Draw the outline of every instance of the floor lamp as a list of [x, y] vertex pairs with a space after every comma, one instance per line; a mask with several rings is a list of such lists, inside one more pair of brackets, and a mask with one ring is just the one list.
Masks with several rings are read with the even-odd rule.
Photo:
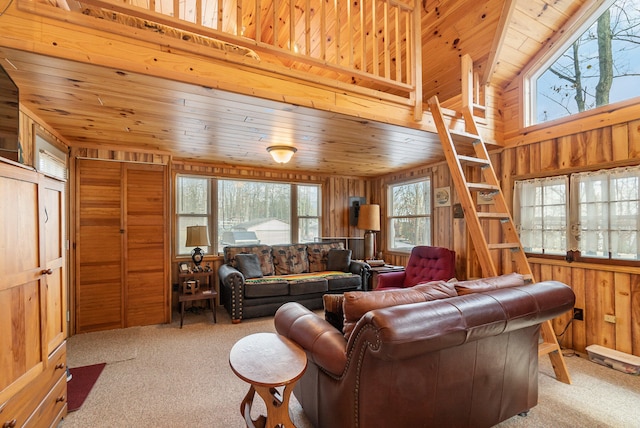
[[359, 211], [357, 228], [365, 230], [364, 240], [365, 260], [375, 260], [375, 244], [376, 240], [375, 238], [376, 232], [380, 230], [380, 206], [376, 204], [370, 204], [366, 205], [361, 205]]

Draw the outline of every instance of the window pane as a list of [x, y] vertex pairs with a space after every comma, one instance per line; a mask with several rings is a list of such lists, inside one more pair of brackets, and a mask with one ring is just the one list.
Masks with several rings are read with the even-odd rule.
[[315, 238], [320, 236], [319, 223], [319, 218], [300, 218], [298, 223], [299, 225], [298, 237], [300, 243], [307, 242], [313, 242]]
[[549, 254], [565, 254], [567, 250], [567, 226], [568, 222], [567, 211], [567, 176], [518, 181], [515, 184], [514, 201], [515, 211], [514, 220], [519, 231], [521, 243], [525, 251], [532, 253]]
[[[291, 243], [291, 185], [278, 183], [226, 180], [218, 180], [218, 232], [219, 252], [226, 245], [235, 245], [258, 242], [269, 245]], [[238, 234], [224, 232], [251, 232]], [[236, 240], [234, 236], [240, 236], [242, 240]]]
[[389, 241], [388, 245], [390, 250], [407, 252], [417, 245], [431, 245], [431, 195], [430, 178], [417, 182], [396, 185], [389, 187], [389, 199], [390, 203], [389, 212]]
[[618, 0], [606, 11], [545, 71], [535, 81], [535, 121], [539, 123], [564, 117], [601, 106], [640, 96], [640, 13], [640, 0]]
[[208, 196], [209, 190], [208, 186], [209, 180], [205, 178], [182, 176], [178, 176], [177, 181], [177, 214], [208, 214]]
[[[185, 246], [187, 235], [186, 230], [188, 226], [208, 225], [208, 219], [206, 216], [202, 217], [186, 216], [179, 216], [177, 223], [177, 254], [181, 255], [190, 254], [193, 247], [187, 247]], [[210, 254], [210, 247], [200, 247], [205, 254]], [[211, 233], [210, 227], [208, 229], [209, 233]]]
[[430, 245], [431, 241], [430, 233], [431, 229], [430, 218], [393, 218], [391, 222], [389, 234], [390, 238], [390, 250], [410, 251], [414, 246], [421, 245]]
[[318, 217], [320, 212], [319, 205], [319, 186], [311, 186], [297, 185], [297, 210], [298, 216], [307, 217]]

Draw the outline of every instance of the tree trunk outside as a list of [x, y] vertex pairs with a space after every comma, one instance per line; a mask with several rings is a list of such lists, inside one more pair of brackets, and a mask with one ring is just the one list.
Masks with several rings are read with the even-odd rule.
[[609, 95], [612, 84], [613, 76], [612, 38], [610, 22], [610, 11], [608, 10], [598, 19], [597, 30], [599, 58], [599, 80], [596, 89], [596, 106], [600, 106], [609, 104]]

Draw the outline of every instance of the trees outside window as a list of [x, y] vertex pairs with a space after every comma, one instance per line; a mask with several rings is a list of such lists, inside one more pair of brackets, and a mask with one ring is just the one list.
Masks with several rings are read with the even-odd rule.
[[388, 195], [389, 207], [388, 216], [389, 220], [388, 229], [388, 250], [408, 252], [416, 245], [431, 245], [431, 218], [432, 214], [431, 203], [431, 184], [430, 177], [416, 182], [399, 184], [390, 186]]
[[549, 121], [617, 102], [640, 96], [640, 0], [617, 0], [596, 19], [591, 26], [575, 40], [568, 47], [551, 65], [534, 74], [531, 80], [534, 95], [532, 121], [538, 123]]

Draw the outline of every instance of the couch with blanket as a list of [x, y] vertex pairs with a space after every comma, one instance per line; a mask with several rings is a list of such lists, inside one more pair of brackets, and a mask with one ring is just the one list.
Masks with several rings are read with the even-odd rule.
[[321, 308], [323, 303], [322, 296], [328, 293], [342, 293], [346, 291], [362, 289], [362, 284], [367, 284], [370, 266], [363, 262], [351, 260], [351, 250], [344, 250], [341, 242], [322, 242], [297, 244], [275, 245], [228, 246], [224, 248], [224, 262], [218, 270], [221, 300], [235, 324], [246, 318], [273, 315], [284, 302], [296, 301], [311, 309]]
[[439, 281], [403, 289], [367, 292], [347, 292], [341, 296], [326, 296], [325, 312], [343, 311], [335, 320], [343, 320], [343, 327], [331, 325], [325, 318], [295, 303], [284, 304], [276, 313], [274, 320], [276, 331], [300, 345], [308, 356], [308, 368], [294, 388], [294, 393], [312, 424], [317, 428], [454, 427], [490, 427], [515, 415], [527, 412], [538, 403], [538, 343], [541, 323], [563, 314], [574, 306], [574, 292], [567, 285], [554, 281], [525, 284], [521, 275], [510, 275], [473, 281], [453, 282]]

